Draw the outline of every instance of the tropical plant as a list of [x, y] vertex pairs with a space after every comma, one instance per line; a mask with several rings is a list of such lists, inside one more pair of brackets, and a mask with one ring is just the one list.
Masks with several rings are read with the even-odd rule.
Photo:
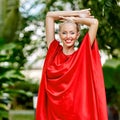
[[[15, 84], [18, 82], [23, 82], [25, 81], [25, 77], [21, 72], [20, 70], [22, 69], [25, 62], [26, 62], [26, 58], [24, 54], [22, 49], [24, 48], [25, 44], [29, 44], [29, 41], [26, 41], [26, 43], [21, 41], [21, 39], [18, 39], [19, 34], [18, 30], [21, 28], [19, 28], [20, 16], [19, 9], [18, 7], [19, 1], [14, 0], [16, 1], [11, 0], [7, 1], [5, 0], [1, 0], [0, 3], [1, 7], [0, 8], [1, 15], [0, 13], [0, 26], [1, 24], [0, 31], [0, 116], [7, 117], [8, 117], [8, 114], [6, 113], [9, 109], [9, 106], [8, 106], [11, 101], [14, 94], [21, 94], [28, 95], [32, 96], [32, 92], [31, 94], [25, 94], [28, 93], [23, 90], [19, 89], [14, 89]], [[26, 34], [26, 37], [28, 37], [28, 34]], [[4, 111], [4, 115], [3, 113]]]

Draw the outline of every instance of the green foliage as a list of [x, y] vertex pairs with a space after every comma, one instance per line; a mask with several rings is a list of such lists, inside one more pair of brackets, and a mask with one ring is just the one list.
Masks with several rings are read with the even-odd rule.
[[[18, 95], [18, 94], [22, 96], [31, 97], [33, 96], [33, 93], [29, 91], [26, 92], [24, 89], [17, 89], [15, 86], [18, 82], [23, 83], [24, 83], [26, 79], [24, 75], [21, 72], [21, 71], [24, 67], [25, 62], [26, 64], [26, 57], [23, 51], [25, 46], [29, 45], [31, 41], [30, 39], [31, 31], [25, 32], [24, 36], [24, 40], [19, 37], [20, 32], [24, 29], [25, 26], [22, 25], [27, 25], [25, 20], [22, 20], [20, 16], [20, 14], [18, 10], [18, 4], [14, 4], [14, 6], [12, 6], [5, 6], [9, 8], [0, 8], [1, 9], [4, 11], [8, 10], [5, 15], [6, 16], [3, 20], [0, 16], [0, 20], [3, 24], [1, 28], [0, 29], [1, 33], [0, 34], [0, 73], [0, 114], [2, 114], [2, 112], [6, 112], [6, 110], [9, 110], [9, 106], [8, 105], [14, 100], [14, 96]], [[8, 2], [5, 4], [8, 5], [9, 1], [4, 1], [2, 2]], [[34, 49], [29, 52], [31, 53]], [[21, 25], [20, 22], [20, 21], [22, 21]], [[15, 1], [11, 2], [14, 3], [14, 2]]]
[[33, 109], [33, 97], [36, 93], [37, 95], [38, 90], [38, 86], [40, 86], [36, 83], [32, 83], [27, 81], [23, 83], [20, 82], [16, 83], [14, 89], [17, 90], [21, 89], [21, 90], [25, 91], [25, 94], [18, 94], [14, 95], [14, 96], [13, 99], [14, 97], [12, 104], [12, 109]]
[[0, 110], [0, 120], [7, 119], [8, 119], [9, 115], [8, 111], [6, 111]]
[[[115, 0], [100, 0], [96, 1], [92, 0], [85, 0], [80, 3], [81, 5], [82, 3], [82, 7], [81, 8], [91, 8], [91, 11], [95, 17], [99, 20], [99, 27], [97, 36], [99, 44], [99, 48], [103, 50], [107, 51], [107, 53], [112, 55], [113, 57], [118, 58], [120, 57], [120, 46], [119, 48], [120, 44], [119, 40], [120, 38], [119, 34], [120, 24], [119, 25], [120, 17], [120, 12], [119, 12], [120, 10], [119, 1]], [[78, 8], [80, 9], [80, 7]]]
[[4, 27], [3, 26], [2, 37], [3, 35], [4, 39], [8, 40], [6, 41], [9, 42], [13, 39], [14, 39], [16, 30], [18, 26], [19, 22], [19, 16], [20, 18], [18, 9], [14, 8], [9, 12], [9, 13], [5, 20]]
[[104, 67], [103, 67], [105, 82], [107, 90], [108, 89], [113, 87], [118, 91], [120, 92], [120, 85], [119, 87], [120, 81], [119, 82], [120, 79], [120, 74], [119, 76], [120, 70], [120, 66], [119, 66], [116, 68], [111, 67], [107, 66], [106, 66]]
[[[14, 60], [15, 59], [10, 56], [12, 56], [14, 52], [13, 50], [16, 46], [15, 44], [9, 43], [11, 44], [6, 44], [0, 45], [0, 71], [1, 71], [0, 78], [0, 100], [9, 99], [10, 100], [12, 95], [17, 93], [21, 93], [20, 92], [18, 89], [17, 91], [13, 90], [13, 88], [16, 82], [25, 80], [25, 78], [18, 68], [18, 65], [17, 67], [16, 63], [19, 64]], [[1, 103], [0, 108], [1, 109], [5, 109], [7, 108], [7, 104]], [[7, 97], [6, 95], [4, 99], [4, 94], [7, 94]], [[10, 102], [9, 100], [8, 102]], [[25, 92], [24, 93], [25, 95]]]
[[[115, 60], [111, 60], [110, 62], [106, 63], [103, 67], [104, 78], [105, 80], [106, 91], [108, 104], [112, 105], [116, 104], [120, 109], [120, 103], [119, 99], [120, 95], [120, 85], [119, 87], [120, 81], [120, 73], [119, 75], [120, 71], [120, 64], [117, 65], [119, 66], [114, 67], [113, 68], [112, 63], [113, 65]], [[117, 60], [116, 61], [117, 63]]]

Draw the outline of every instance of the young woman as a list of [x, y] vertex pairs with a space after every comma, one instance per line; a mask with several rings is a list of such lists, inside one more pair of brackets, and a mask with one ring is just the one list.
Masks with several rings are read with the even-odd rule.
[[[97, 44], [96, 37], [98, 26], [98, 20], [91, 16], [90, 9], [84, 9], [86, 10], [74, 11], [60, 11], [48, 12], [46, 18], [46, 37], [48, 49], [48, 53], [47, 53], [44, 65], [43, 70], [42, 78], [38, 95], [38, 101], [36, 113], [36, 120], [107, 120], [107, 111], [104, 84], [100, 60]], [[79, 24], [83, 24], [88, 26], [89, 28], [88, 32], [87, 32], [82, 41], [82, 42], [77, 50], [74, 49], [75, 43], [78, 39], [80, 35]], [[55, 38], [55, 29], [54, 25], [56, 20], [64, 21], [59, 25], [59, 35], [62, 42], [62, 46]]]

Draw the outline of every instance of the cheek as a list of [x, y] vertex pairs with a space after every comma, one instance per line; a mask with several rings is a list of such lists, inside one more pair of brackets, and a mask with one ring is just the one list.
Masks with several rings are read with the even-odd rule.
[[62, 40], [63, 39], [67, 36], [65, 35], [59, 34], [59, 36]]
[[73, 38], [74, 39], [78, 39], [79, 36], [78, 35], [74, 35]]

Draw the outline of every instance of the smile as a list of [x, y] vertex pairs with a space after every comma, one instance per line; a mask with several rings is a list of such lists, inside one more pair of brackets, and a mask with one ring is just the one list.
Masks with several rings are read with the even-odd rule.
[[72, 42], [72, 40], [68, 39], [64, 41], [68, 44]]

